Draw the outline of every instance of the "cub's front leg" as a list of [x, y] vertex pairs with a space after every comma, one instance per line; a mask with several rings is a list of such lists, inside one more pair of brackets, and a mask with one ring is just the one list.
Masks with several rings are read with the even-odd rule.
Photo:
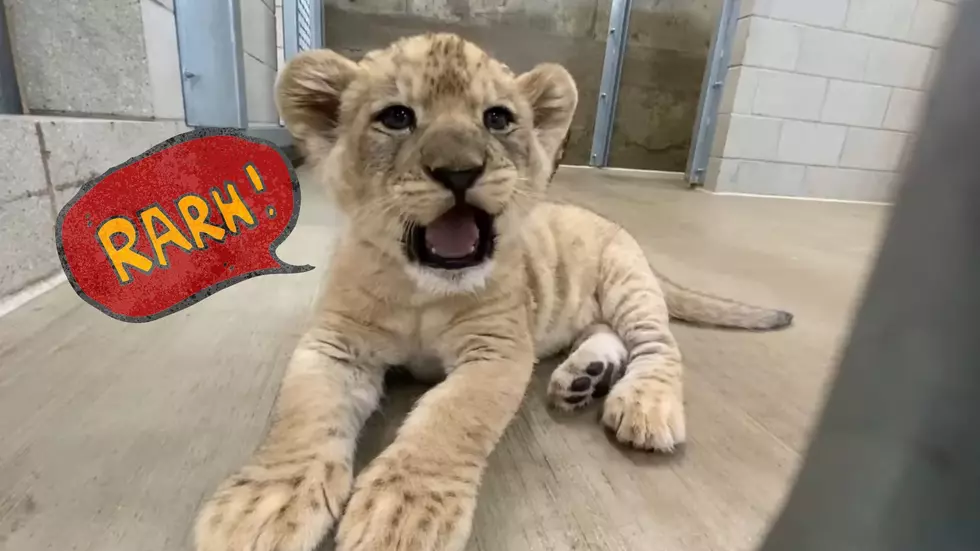
[[383, 379], [383, 369], [360, 364], [350, 345], [356, 341], [348, 331], [325, 329], [313, 330], [301, 340], [291, 359], [283, 380], [271, 429], [249, 465], [225, 481], [199, 511], [195, 529], [196, 548], [201, 551], [309, 551], [315, 548], [339, 518], [352, 484], [352, 462], [356, 437], [366, 419], [377, 406]]
[[489, 455], [519, 407], [529, 381], [533, 365], [533, 351], [525, 320], [515, 313], [458, 326], [445, 335], [437, 347], [443, 357], [456, 367], [444, 381], [423, 396], [400, 430], [394, 442], [359, 475], [338, 532], [338, 551], [457, 551], [463, 549], [469, 536], [479, 485]]

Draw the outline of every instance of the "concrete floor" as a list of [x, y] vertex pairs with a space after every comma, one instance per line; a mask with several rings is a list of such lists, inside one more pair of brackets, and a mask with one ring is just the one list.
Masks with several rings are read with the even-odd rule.
[[[491, 460], [475, 522], [470, 550], [660, 550], [665, 551], [750, 550], [759, 542], [791, 483], [868, 266], [886, 210], [875, 206], [713, 196], [654, 179], [563, 169], [555, 185], [554, 196], [585, 205], [618, 221], [637, 236], [657, 268], [680, 282], [716, 293], [791, 310], [797, 315], [797, 325], [781, 333], [753, 334], [675, 326], [687, 362], [687, 407], [690, 442], [682, 454], [669, 458], [624, 450], [614, 445], [597, 424], [595, 408], [573, 417], [554, 416], [544, 406], [544, 385], [553, 363], [542, 365], [522, 409]], [[80, 301], [66, 284], [0, 319], [0, 550], [158, 551], [190, 548], [189, 528], [198, 504], [225, 475], [242, 464], [262, 436], [283, 367], [304, 325], [336, 227], [324, 195], [307, 187], [300, 224], [280, 251], [285, 262], [319, 266], [307, 274], [256, 278], [236, 285], [186, 310], [150, 324], [130, 325], [112, 320]], [[373, 417], [361, 449], [361, 464], [382, 447], [421, 388], [410, 385], [392, 389], [382, 414]]]

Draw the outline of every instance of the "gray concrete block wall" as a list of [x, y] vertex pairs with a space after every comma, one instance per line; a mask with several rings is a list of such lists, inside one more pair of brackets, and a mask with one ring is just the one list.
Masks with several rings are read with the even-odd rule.
[[28, 110], [36, 114], [153, 119], [177, 119], [184, 117], [172, 0], [103, 0], [60, 2], [25, 0], [5, 0], [20, 84]]
[[56, 2], [31, 0], [5, 0], [15, 56], [25, 100], [31, 112], [56, 113], [77, 113], [148, 118], [153, 116], [153, 100], [145, 48], [140, 4], [138, 0], [105, 0]]
[[907, 156], [917, 140], [918, 125], [957, 7], [951, 0], [824, 0], [805, 4], [794, 0], [743, 1], [719, 110], [718, 124], [704, 187], [713, 191], [881, 202], [891, 201]]
[[[565, 163], [588, 164], [611, 2], [605, 0], [326, 0], [325, 18], [327, 46], [355, 58], [400, 37], [435, 30], [449, 30], [473, 40], [518, 71], [529, 69], [536, 63], [550, 61], [564, 64], [576, 79], [580, 92], [580, 105], [573, 123]], [[634, 0], [611, 158], [613, 167], [683, 171], [689, 149], [708, 47], [722, 0]]]
[[54, 225], [52, 220], [50, 199], [46, 196], [30, 196], [7, 202], [0, 202], [0, 225], [3, 229], [3, 238], [0, 242], [0, 297], [13, 293], [25, 287], [39, 282], [56, 273], [60, 266], [54, 245]]
[[35, 122], [24, 117], [2, 117], [0, 121], [0, 183], [0, 227], [2, 231], [0, 242], [0, 297], [53, 274], [58, 267], [58, 260], [53, 248], [54, 225], [52, 215], [53, 211], [49, 190], [44, 173], [44, 166]]
[[176, 24], [172, 0], [140, 0], [141, 11], [144, 31], [144, 37], [154, 116], [158, 119], [184, 119], [182, 83], [176, 32]]
[[[85, 182], [187, 129], [185, 125], [173, 1], [169, 0], [95, 0], [76, 2], [5, 0], [14, 56], [29, 115], [0, 117], [0, 299], [61, 272], [53, 237], [57, 213]], [[268, 40], [274, 61], [274, 35], [268, 34]], [[258, 0], [264, 11], [272, 10]]]
[[278, 68], [276, 17], [276, 8], [272, 0], [240, 0], [241, 25], [242, 33], [247, 111], [249, 123], [278, 124], [279, 118], [274, 101], [273, 90]]
[[75, 195], [82, 184], [184, 130], [182, 123], [175, 121], [132, 121], [62, 117], [0, 116], [0, 272], [0, 300], [26, 287], [58, 274], [61, 269], [54, 241], [56, 216], [62, 207]]

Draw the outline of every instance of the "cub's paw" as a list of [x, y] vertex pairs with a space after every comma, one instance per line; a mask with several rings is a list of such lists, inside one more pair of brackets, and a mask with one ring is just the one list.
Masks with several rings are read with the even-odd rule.
[[195, 528], [196, 550], [204, 551], [312, 551], [338, 519], [344, 501], [349, 494], [352, 481], [350, 466], [342, 463], [325, 463], [321, 461], [248, 467], [226, 480], [199, 512]]
[[421, 469], [405, 468], [397, 463], [379, 458], [358, 477], [353, 494], [338, 528], [337, 551], [461, 551], [465, 546], [470, 532], [476, 501], [476, 483], [462, 482], [459, 478], [438, 474], [434, 469], [424, 473]]
[[686, 433], [683, 402], [679, 385], [671, 385], [655, 379], [634, 378], [629, 375], [613, 388], [604, 405], [602, 419], [603, 424], [611, 430], [619, 442], [639, 449], [669, 452], [674, 450], [675, 446], [685, 441]]
[[556, 408], [563, 411], [571, 411], [588, 405], [593, 399], [602, 397], [609, 393], [611, 388], [623, 375], [625, 371], [626, 350], [618, 336], [612, 333], [598, 333], [590, 337], [571, 353], [568, 358], [557, 367], [551, 376], [548, 388], [549, 403]]

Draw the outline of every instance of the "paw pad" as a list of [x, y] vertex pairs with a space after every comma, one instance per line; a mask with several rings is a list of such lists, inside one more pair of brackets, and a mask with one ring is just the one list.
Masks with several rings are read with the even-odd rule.
[[625, 367], [609, 362], [591, 362], [585, 366], [577, 365], [572, 361], [567, 361], [556, 369], [551, 378], [548, 391], [551, 403], [560, 409], [569, 410], [584, 407], [594, 398], [600, 398], [609, 393], [611, 386], [625, 373]]

